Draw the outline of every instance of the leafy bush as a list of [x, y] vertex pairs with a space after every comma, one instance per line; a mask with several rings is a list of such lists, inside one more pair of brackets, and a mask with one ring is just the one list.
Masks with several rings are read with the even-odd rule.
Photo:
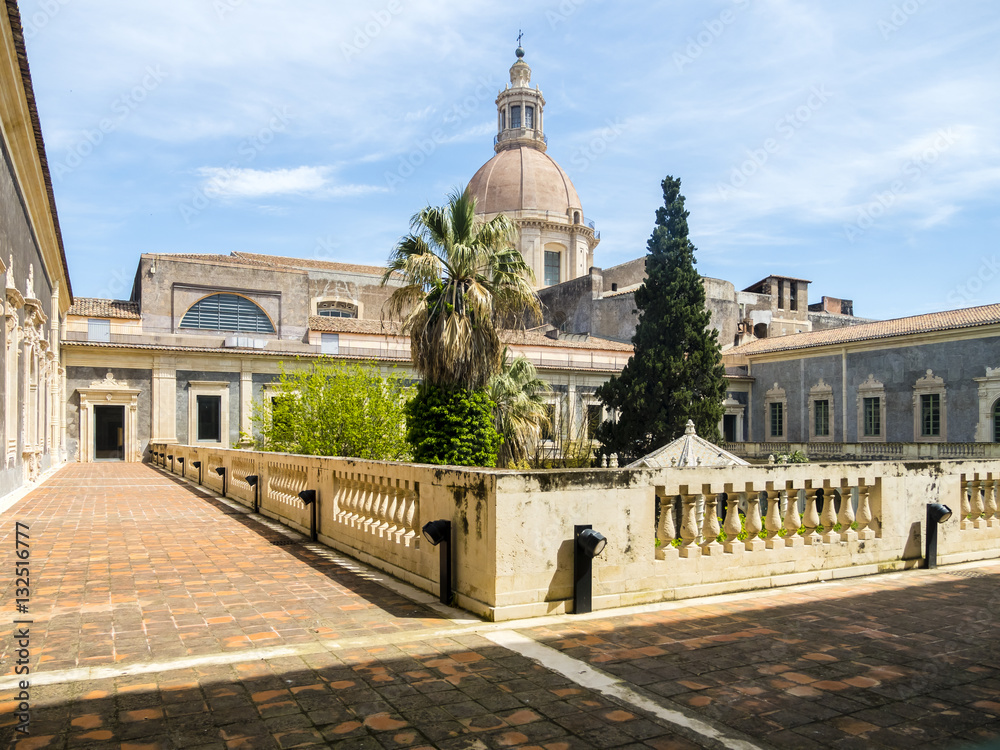
[[412, 390], [400, 376], [392, 373], [384, 377], [374, 363], [345, 363], [322, 357], [308, 369], [287, 372], [281, 364], [281, 374], [269, 399], [254, 404], [252, 415], [256, 436], [255, 442], [257, 449], [308, 455], [347, 456], [371, 460], [406, 460], [409, 456], [409, 447], [405, 439], [405, 405]]
[[460, 388], [448, 389], [424, 382], [406, 407], [407, 427], [406, 438], [412, 449], [413, 460], [418, 463], [494, 467], [497, 462], [500, 440], [494, 423], [493, 404], [484, 390], [472, 391]]

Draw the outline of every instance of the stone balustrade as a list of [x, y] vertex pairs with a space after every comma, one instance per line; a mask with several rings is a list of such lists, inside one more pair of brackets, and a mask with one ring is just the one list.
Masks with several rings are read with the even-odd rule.
[[[245, 477], [259, 475], [260, 513], [309, 535], [312, 513], [297, 497], [303, 489], [317, 490], [316, 530], [319, 541], [427, 590], [438, 590], [438, 550], [422, 539], [420, 529], [430, 520], [447, 519], [453, 523], [454, 584], [458, 605], [494, 620], [572, 611], [573, 526], [589, 523], [609, 540], [606, 550], [594, 563], [594, 608], [603, 608], [908, 569], [922, 566], [926, 503], [941, 502], [956, 511], [939, 529], [938, 564], [1000, 557], [1000, 460], [849, 462], [669, 469], [611, 469], [522, 472], [433, 466], [154, 444], [150, 450], [185, 457], [184, 474], [195, 482], [199, 477], [191, 462], [202, 460], [202, 483], [221, 493], [222, 481], [214, 468], [226, 468], [226, 495], [252, 508], [255, 495]], [[170, 461], [156, 461], [170, 471]]]
[[893, 443], [873, 442], [851, 443], [818, 442], [808, 443], [762, 442], [723, 443], [724, 450], [743, 458], [761, 461], [798, 451], [815, 460], [845, 460], [850, 461], [871, 459], [894, 460], [984, 459], [1000, 459], [1000, 443]]

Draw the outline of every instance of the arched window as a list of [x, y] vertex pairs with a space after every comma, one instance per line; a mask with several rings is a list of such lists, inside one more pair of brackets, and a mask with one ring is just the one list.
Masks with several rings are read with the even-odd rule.
[[247, 298], [233, 294], [215, 294], [202, 299], [193, 305], [185, 314], [180, 324], [180, 328], [241, 332], [276, 333], [269, 318], [259, 306]]
[[1000, 399], [995, 404], [993, 410], [993, 436], [994, 442], [1000, 443]]

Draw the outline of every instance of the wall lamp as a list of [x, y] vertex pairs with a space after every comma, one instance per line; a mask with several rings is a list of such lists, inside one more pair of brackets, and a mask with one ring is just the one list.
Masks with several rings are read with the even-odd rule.
[[169, 455], [168, 454], [167, 459], [169, 459], [171, 463], [171, 471], [173, 471], [173, 463], [174, 457], [173, 455]]
[[247, 475], [244, 480], [250, 487], [254, 488], [254, 512], [259, 512], [259, 489], [258, 487], [259, 475]]
[[317, 492], [313, 489], [307, 489], [298, 493], [299, 497], [304, 504], [310, 507], [311, 511], [311, 541], [317, 541]]
[[925, 568], [929, 569], [937, 567], [937, 548], [938, 526], [950, 519], [953, 513], [948, 506], [937, 503], [929, 503], [926, 507], [926, 531]]
[[592, 560], [601, 554], [607, 545], [607, 540], [601, 533], [596, 531], [589, 525], [574, 525], [574, 599], [573, 610], [576, 615], [592, 612]]
[[452, 540], [452, 525], [450, 520], [441, 519], [426, 523], [422, 528], [422, 535], [431, 545], [439, 548], [440, 591], [439, 598], [440, 602], [450, 606], [452, 597], [452, 558], [451, 554]]
[[199, 484], [202, 484], [202, 470], [201, 472], [202, 462], [200, 461], [193, 461], [191, 464], [192, 467], [198, 469], [198, 480]]
[[222, 478], [222, 495], [225, 496], [226, 494], [226, 469], [223, 465], [215, 468], [215, 472]]

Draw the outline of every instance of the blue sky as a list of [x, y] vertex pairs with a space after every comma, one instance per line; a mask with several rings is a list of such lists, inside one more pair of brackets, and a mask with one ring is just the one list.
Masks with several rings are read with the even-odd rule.
[[1000, 301], [998, 190], [1000, 186], [1000, 18], [993, 0], [888, 0], [677, 0], [673, 2], [409, 0], [354, 2], [315, 0], [20, 0], [30, 62], [75, 294], [127, 298], [140, 252], [259, 252], [380, 265], [421, 206], [440, 203], [492, 156], [496, 92], [506, 83], [519, 29], [536, 82], [545, 94], [549, 152], [573, 179], [587, 215], [603, 233], [594, 261], [605, 268], [644, 254], [667, 173], [682, 179], [700, 271], [745, 287], [773, 272], [813, 280], [809, 295], [853, 298], [857, 315], [884, 318]]

